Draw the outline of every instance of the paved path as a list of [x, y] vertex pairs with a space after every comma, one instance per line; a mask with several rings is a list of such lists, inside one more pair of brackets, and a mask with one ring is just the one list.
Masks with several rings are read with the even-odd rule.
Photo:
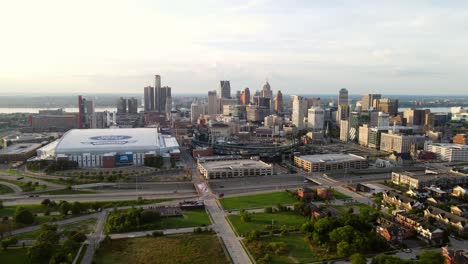
[[[4, 185], [10, 188], [17, 194], [22, 192], [22, 190], [19, 186], [8, 182], [2, 181], [0, 181], [0, 184], [3, 185]], [[1, 198], [1, 194], [0, 196]]]
[[88, 241], [89, 243], [83, 256], [81, 263], [84, 264], [91, 264], [93, 260], [95, 252], [101, 241], [103, 239], [105, 223], [108, 215], [108, 210], [105, 210], [99, 214], [98, 222], [96, 225], [95, 231], [89, 236], [88, 237]]
[[245, 264], [252, 263], [241, 243], [230, 226], [225, 217], [224, 211], [218, 206], [218, 204], [214, 198], [205, 200], [205, 205], [212, 218], [214, 223], [213, 227], [216, 232], [222, 239], [229, 253], [234, 264]]
[[[198, 228], [196, 227], [190, 227], [186, 228], [169, 229], [163, 230], [156, 230], [140, 231], [124, 233], [111, 234], [109, 235], [111, 239], [131, 238], [138, 237], [143, 237], [148, 235], [152, 235], [153, 232], [158, 231], [163, 232], [164, 235], [178, 234], [185, 233], [193, 233], [195, 228]], [[212, 228], [211, 224], [210, 226], [204, 227], [201, 228]]]

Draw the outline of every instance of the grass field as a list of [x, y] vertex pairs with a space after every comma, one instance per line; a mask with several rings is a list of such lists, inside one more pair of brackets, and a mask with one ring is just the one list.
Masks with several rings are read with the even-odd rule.
[[149, 263], [160, 264], [183, 263], [202, 264], [208, 263], [219, 264], [230, 263], [225, 255], [218, 239], [215, 235], [209, 234], [185, 234], [160, 237], [150, 237], [126, 239], [113, 240], [109, 243], [103, 243], [98, 250], [94, 261], [97, 264], [108, 264]]
[[350, 197], [344, 194], [333, 189], [333, 195], [335, 199], [349, 199]]
[[1, 184], [1, 181], [0, 183], [0, 194], [6, 194], [15, 192], [12, 190], [14, 189], [12, 189], [8, 186]]
[[232, 224], [240, 235], [244, 235], [252, 230], [264, 231], [268, 231], [273, 222], [273, 227], [279, 228], [283, 226], [290, 227], [295, 227], [299, 228], [306, 220], [304, 217], [299, 215], [294, 212], [278, 212], [276, 213], [260, 213], [252, 214], [251, 221], [249, 222], [242, 222], [239, 215], [229, 215], [228, 217]]
[[0, 250], [0, 263], [11, 264], [29, 264], [30, 262], [28, 258], [27, 253], [28, 249], [26, 248], [22, 249], [24, 248], [12, 249], [11, 248], [5, 251], [4, 250]]
[[195, 210], [183, 211], [184, 217], [176, 217], [162, 218], [160, 222], [161, 226], [161, 229], [186, 228], [184, 227], [195, 227], [211, 225], [210, 219], [207, 213], [204, 209], [198, 209], [200, 210]]
[[[283, 242], [287, 245], [288, 253], [283, 255], [277, 255], [271, 254], [271, 264], [279, 263], [308, 263], [318, 261], [319, 257], [314, 253], [311, 247], [308, 243], [304, 241], [303, 235], [299, 234], [291, 234], [293, 235], [281, 236], [277, 236], [265, 238], [262, 238], [261, 241], [266, 243], [275, 242]], [[247, 248], [249, 248], [249, 243], [247, 243]]]
[[49, 187], [46, 186], [38, 185], [33, 184], [36, 182], [32, 181], [31, 180], [32, 184], [28, 186], [27, 183], [28, 182], [8, 179], [0, 178], [0, 182], [2, 181], [10, 183], [16, 185], [21, 188], [23, 192], [27, 192], [39, 190], [43, 190]]
[[260, 208], [272, 206], [276, 206], [279, 202], [284, 205], [288, 204], [292, 204], [297, 201], [297, 200], [288, 193], [284, 191], [282, 192], [264, 193], [260, 194], [250, 195], [243, 196], [231, 197], [220, 199], [220, 202], [225, 210], [243, 209], [252, 208]]

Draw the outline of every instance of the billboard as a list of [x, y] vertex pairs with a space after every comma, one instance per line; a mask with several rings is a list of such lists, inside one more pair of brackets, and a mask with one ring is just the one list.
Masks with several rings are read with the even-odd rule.
[[131, 154], [118, 154], [115, 156], [116, 160], [116, 164], [118, 165], [129, 164], [133, 164], [133, 154], [129, 153]]

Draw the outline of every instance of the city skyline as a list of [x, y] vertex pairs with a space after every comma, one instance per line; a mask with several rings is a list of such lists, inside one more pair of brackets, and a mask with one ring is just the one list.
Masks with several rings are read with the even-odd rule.
[[[6, 3], [0, 22], [5, 40], [0, 51], [3, 63], [0, 67], [0, 92], [5, 93], [33, 93], [44, 94], [67, 93], [73, 94], [100, 93], [139, 93], [144, 86], [152, 85], [152, 75], [159, 74], [165, 76], [166, 83], [180, 94], [189, 92], [204, 94], [217, 88], [220, 80], [230, 80], [232, 93], [248, 86], [252, 91], [259, 90], [267, 79], [273, 90], [280, 90], [285, 94], [328, 94], [345, 86], [353, 94], [379, 93], [386, 94], [404, 94], [409, 90], [414, 94], [463, 94], [468, 79], [465, 75], [467, 51], [464, 44], [468, 39], [464, 23], [468, 18], [467, 3], [455, 1], [441, 3], [421, 1], [409, 3], [402, 2], [320, 2], [297, 1], [292, 4], [275, 1], [217, 1], [164, 3], [160, 2], [101, 1], [97, 2], [25, 1]], [[88, 19], [81, 19], [84, 13]]]

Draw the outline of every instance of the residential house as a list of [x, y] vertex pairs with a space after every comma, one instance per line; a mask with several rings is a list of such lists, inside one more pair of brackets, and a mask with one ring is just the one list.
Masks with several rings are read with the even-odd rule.
[[460, 186], [457, 186], [452, 189], [452, 196], [459, 197], [465, 197], [463, 196], [468, 195], [468, 189], [466, 188], [464, 188]]
[[430, 242], [441, 243], [443, 236], [443, 230], [434, 227], [427, 223], [424, 218], [417, 217], [409, 213], [402, 211], [394, 211], [393, 213], [394, 217], [394, 221], [409, 229], [413, 230], [417, 234], [418, 238], [419, 238], [429, 243]]
[[388, 191], [384, 193], [383, 194], [383, 199], [387, 204], [395, 206], [398, 209], [402, 209], [406, 211], [409, 211], [413, 209], [423, 209], [424, 205], [416, 200], [396, 191]]
[[464, 204], [462, 205], [457, 205], [451, 206], [451, 213], [465, 218], [468, 218], [468, 204]]
[[313, 199], [315, 194], [313, 190], [307, 187], [302, 187], [297, 190], [297, 195], [303, 200], [309, 201]]
[[443, 264], [467, 264], [468, 262], [468, 252], [463, 250], [451, 250], [447, 247], [449, 246], [446, 246], [442, 247], [442, 255], [443, 255], [445, 259], [445, 263]]
[[428, 207], [428, 208], [424, 210], [424, 216], [427, 217], [431, 217], [435, 218], [438, 222], [444, 226], [450, 225], [451, 227], [459, 233], [462, 234], [468, 233], [468, 219], [451, 213], [435, 207], [431, 206]]

